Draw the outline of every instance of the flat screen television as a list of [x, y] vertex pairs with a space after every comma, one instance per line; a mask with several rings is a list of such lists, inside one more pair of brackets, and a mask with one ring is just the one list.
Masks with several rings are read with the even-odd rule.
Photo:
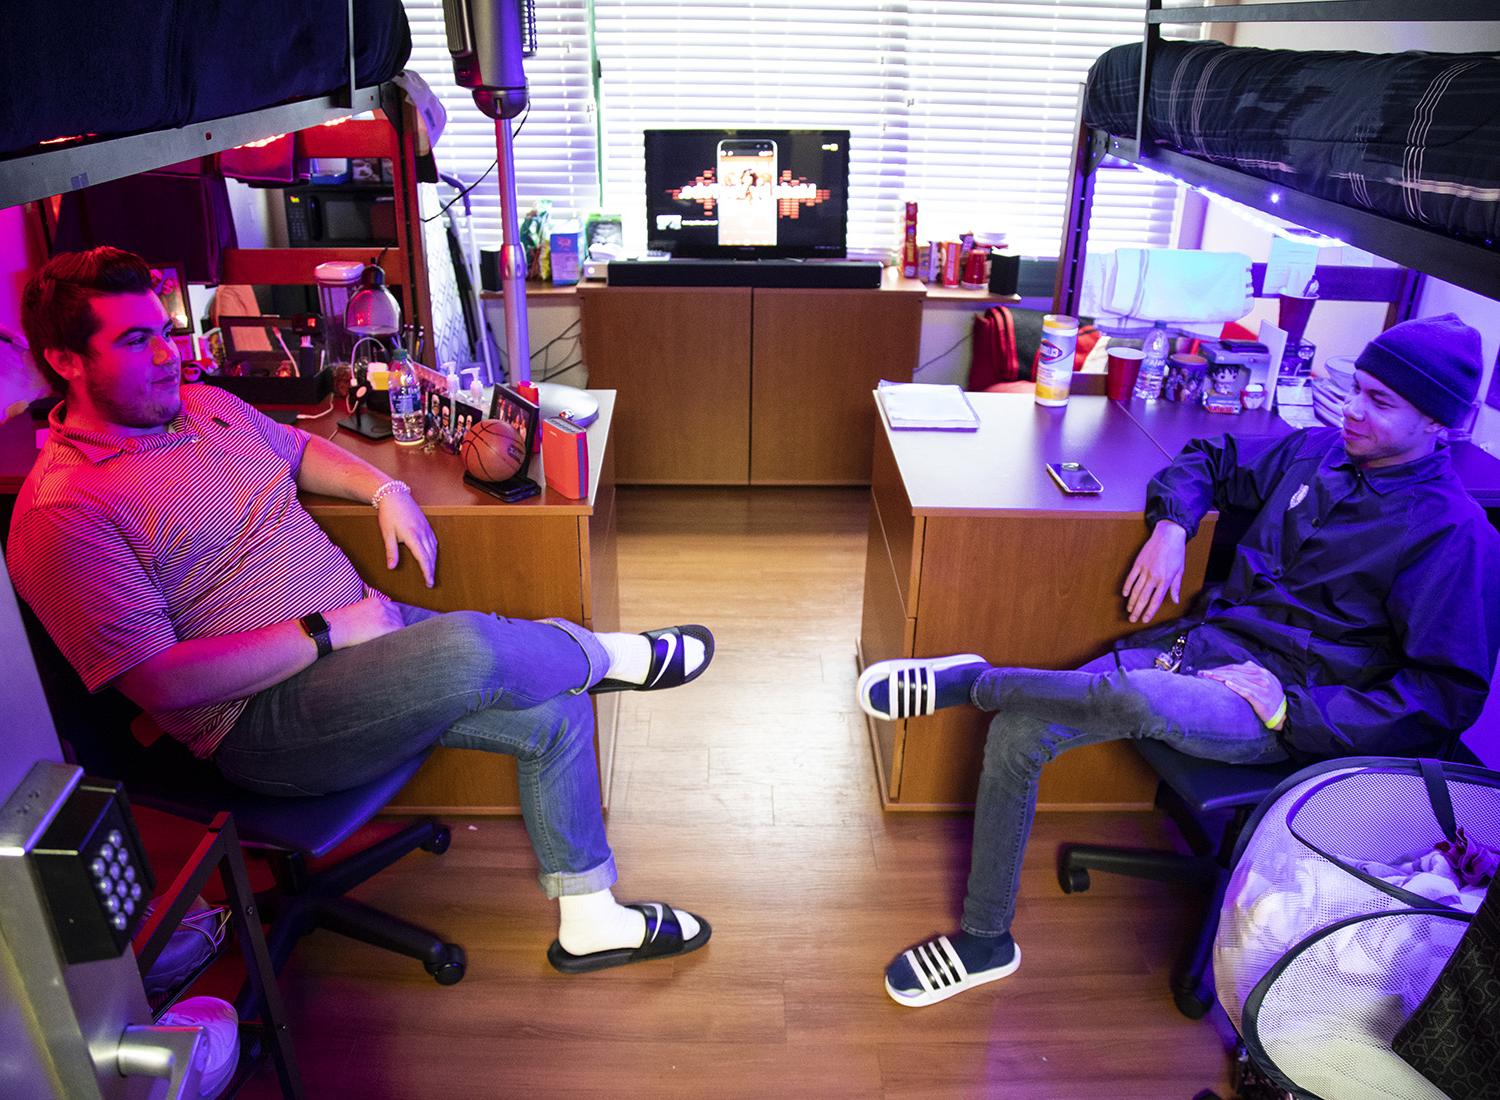
[[845, 258], [850, 131], [844, 130], [689, 129], [644, 131], [648, 248], [680, 258]]

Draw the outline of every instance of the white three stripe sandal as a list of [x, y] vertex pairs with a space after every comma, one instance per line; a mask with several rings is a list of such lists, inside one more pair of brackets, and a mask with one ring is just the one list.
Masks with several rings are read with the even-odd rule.
[[974, 972], [968, 970], [945, 934], [938, 936], [904, 952], [901, 957], [910, 967], [916, 978], [918, 988], [898, 990], [887, 976], [884, 989], [897, 1004], [909, 1007], [925, 1007], [940, 1002], [965, 991], [1007, 977], [1016, 971], [1020, 964], [1020, 948], [1015, 944], [1011, 957], [1000, 965]]
[[[933, 714], [939, 707], [940, 674], [951, 669], [985, 663], [983, 656], [971, 653], [931, 659], [895, 659], [876, 662], [864, 670], [857, 683], [857, 696], [859, 704], [865, 713], [875, 718], [890, 721]], [[883, 707], [877, 701], [881, 688], [887, 701]]]

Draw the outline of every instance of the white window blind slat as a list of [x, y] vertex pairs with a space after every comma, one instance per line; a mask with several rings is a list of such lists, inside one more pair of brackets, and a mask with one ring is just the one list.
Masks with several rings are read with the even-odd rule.
[[[515, 149], [521, 209], [544, 197], [558, 210], [580, 213], [599, 205], [626, 218], [628, 243], [644, 248], [643, 130], [654, 128], [794, 128], [851, 130], [848, 240], [852, 253], [881, 255], [895, 247], [905, 200], [919, 202], [921, 239], [944, 239], [966, 230], [1001, 230], [1025, 254], [1055, 255], [1059, 244], [1079, 88], [1090, 64], [1104, 49], [1141, 37], [1141, 0], [818, 0], [536, 0], [538, 52], [526, 62], [532, 107]], [[439, 0], [404, 0], [415, 38], [412, 64], [443, 98], [450, 120], [437, 152], [441, 169], [471, 182], [494, 160], [493, 127], [453, 83]], [[1172, 182], [1130, 171], [1101, 172], [1091, 226], [1093, 248], [1171, 243], [1178, 193]], [[473, 192], [480, 241], [499, 241], [498, 207], [493, 176]], [[601, 103], [594, 101], [593, 64], [597, 58]]]

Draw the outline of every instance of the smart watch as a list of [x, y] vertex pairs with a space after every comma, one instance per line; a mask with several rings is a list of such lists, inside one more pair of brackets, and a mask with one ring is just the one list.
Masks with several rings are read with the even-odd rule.
[[317, 650], [317, 657], [320, 659], [333, 652], [329, 626], [324, 617], [321, 613], [313, 613], [302, 617], [298, 621], [303, 632], [315, 642]]

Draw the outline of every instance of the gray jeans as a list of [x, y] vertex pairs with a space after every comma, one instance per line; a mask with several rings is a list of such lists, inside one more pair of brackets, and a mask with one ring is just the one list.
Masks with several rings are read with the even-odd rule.
[[1231, 763], [1267, 763], [1287, 758], [1274, 733], [1266, 728], [1246, 701], [1218, 682], [1152, 668], [1157, 650], [1134, 649], [1111, 653], [1070, 672], [995, 667], [982, 673], [970, 694], [979, 709], [997, 712], [989, 727], [975, 815], [970, 874], [961, 927], [973, 935], [998, 936], [1008, 932], [1014, 917], [1022, 857], [1035, 814], [1039, 776], [1044, 765], [1069, 748], [1129, 738], [1159, 740], [1186, 754]]
[[213, 757], [220, 772], [235, 784], [269, 795], [314, 795], [356, 787], [374, 779], [435, 744], [509, 754], [516, 757], [523, 817], [541, 870], [539, 880], [548, 897], [592, 892], [613, 885], [617, 874], [603, 825], [591, 702], [583, 692], [606, 672], [609, 657], [596, 637], [570, 622], [514, 620], [477, 612], [439, 613], [399, 604], [406, 627], [360, 645], [336, 651], [296, 675], [255, 695]]

